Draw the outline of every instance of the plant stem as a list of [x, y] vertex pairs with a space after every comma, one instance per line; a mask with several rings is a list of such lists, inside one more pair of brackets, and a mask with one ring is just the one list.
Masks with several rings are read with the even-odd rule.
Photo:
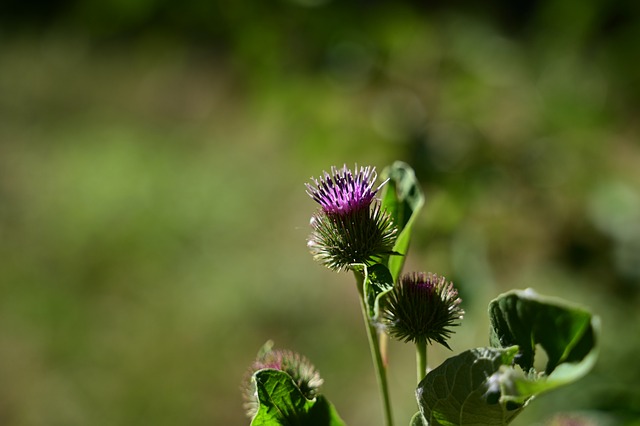
[[427, 369], [427, 348], [426, 341], [421, 341], [419, 340], [416, 344], [416, 353], [417, 375], [417, 380], [419, 384], [424, 377], [425, 377]]
[[361, 309], [367, 332], [368, 340], [377, 379], [378, 386], [383, 405], [383, 408], [386, 426], [392, 426], [393, 422], [391, 410], [391, 405], [386, 375], [386, 367], [383, 362], [379, 342], [377, 330], [370, 320], [364, 298], [364, 276], [361, 272], [354, 270], [356, 281], [360, 298]]

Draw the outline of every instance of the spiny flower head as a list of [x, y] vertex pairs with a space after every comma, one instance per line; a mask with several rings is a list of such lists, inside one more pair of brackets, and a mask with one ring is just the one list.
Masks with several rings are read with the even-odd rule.
[[355, 168], [355, 174], [345, 166], [341, 169], [331, 168], [332, 174], [325, 173], [322, 179], [312, 179], [313, 184], [307, 184], [307, 192], [321, 207], [311, 218], [312, 233], [308, 241], [308, 246], [315, 259], [331, 269], [337, 271], [348, 269], [354, 264], [370, 264], [385, 255], [391, 254], [395, 241], [397, 230], [389, 214], [382, 210], [379, 200], [375, 196], [384, 183], [374, 189], [377, 176], [375, 168], [365, 167]]
[[243, 388], [246, 412], [248, 417], [254, 417], [258, 410], [259, 406], [256, 393], [256, 386], [252, 378], [253, 374], [262, 369], [274, 369], [285, 372], [291, 377], [307, 400], [315, 398], [323, 381], [315, 367], [303, 356], [288, 350], [273, 350], [273, 342], [269, 341], [263, 347], [260, 351], [256, 359], [251, 366], [245, 377]]
[[395, 338], [406, 342], [425, 343], [437, 342], [450, 349], [446, 341], [452, 333], [450, 327], [459, 325], [459, 321], [463, 318], [464, 312], [460, 307], [461, 300], [451, 282], [447, 282], [446, 278], [432, 273], [421, 273], [404, 274], [388, 295], [387, 304], [383, 314], [382, 321], [390, 335]]
[[338, 170], [335, 166], [331, 168], [331, 174], [324, 172], [324, 177], [320, 179], [311, 178], [314, 184], [306, 184], [308, 194], [317, 202], [321, 205], [324, 212], [330, 214], [338, 214], [345, 215], [357, 210], [368, 209], [374, 199], [377, 192], [384, 183], [374, 189], [373, 186], [377, 178], [377, 174], [374, 167], [361, 167], [358, 173], [357, 164], [354, 170], [355, 175], [344, 165], [342, 169]]

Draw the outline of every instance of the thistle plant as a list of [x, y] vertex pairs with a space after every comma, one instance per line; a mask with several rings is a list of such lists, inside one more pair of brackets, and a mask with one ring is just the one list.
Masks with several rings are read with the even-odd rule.
[[[430, 371], [427, 367], [428, 345], [439, 344], [451, 350], [450, 339], [464, 317], [463, 303], [454, 284], [440, 274], [420, 272], [402, 273], [414, 222], [424, 203], [424, 197], [414, 173], [408, 165], [397, 162], [384, 170], [381, 184], [374, 167], [333, 168], [306, 184], [307, 194], [320, 205], [309, 221], [311, 229], [307, 244], [313, 258], [333, 272], [351, 272], [354, 276], [382, 404], [382, 424], [393, 426], [393, 418], [386, 371], [387, 354], [383, 353], [381, 342], [388, 336], [416, 346], [416, 366], [418, 385], [415, 391], [418, 410], [410, 420], [410, 426], [481, 425], [507, 425], [539, 394], [570, 383], [585, 375], [597, 360], [597, 335], [600, 321], [587, 310], [564, 301], [540, 296], [532, 290], [516, 290], [500, 295], [489, 304], [490, 330], [488, 347], [470, 349], [452, 357]], [[245, 405], [252, 425], [282, 425], [341, 426], [345, 424], [329, 401], [318, 391], [323, 380], [307, 359], [291, 351], [274, 350], [269, 342], [259, 353], [244, 382]], [[533, 367], [537, 346], [546, 352], [548, 361], [542, 372]]]
[[364, 283], [365, 277], [363, 270], [393, 253], [392, 249], [395, 242], [397, 230], [389, 214], [382, 210], [379, 201], [375, 196], [387, 181], [373, 189], [377, 176], [375, 168], [367, 167], [355, 168], [353, 173], [345, 165], [342, 169], [332, 168], [332, 175], [324, 171], [324, 178], [312, 180], [315, 185], [307, 184], [307, 192], [322, 208], [311, 218], [312, 233], [308, 241], [308, 246], [315, 259], [334, 271], [352, 270], [356, 279], [356, 283], [360, 298], [360, 303], [383, 405], [386, 424], [392, 424], [391, 406], [383, 357], [380, 348], [379, 337], [376, 326], [369, 320], [365, 298]]
[[333, 166], [331, 175], [325, 171], [323, 179], [312, 179], [313, 184], [307, 184], [307, 192], [321, 207], [317, 213], [312, 216], [310, 223], [313, 230], [308, 242], [308, 246], [315, 259], [334, 271], [341, 271], [349, 269], [358, 264], [371, 264], [392, 252], [397, 230], [393, 224], [390, 216], [381, 210], [380, 202], [374, 197], [386, 181], [376, 188], [373, 188], [377, 177], [375, 168], [367, 167], [355, 168], [353, 173], [345, 165], [340, 171]]
[[464, 312], [460, 306], [461, 301], [456, 290], [451, 282], [447, 282], [446, 278], [432, 273], [421, 273], [404, 274], [388, 295], [386, 308], [382, 315], [382, 321], [389, 335], [406, 343], [411, 341], [416, 345], [417, 377], [419, 383], [426, 373], [427, 363], [426, 345], [436, 342], [451, 350], [447, 342], [453, 331], [451, 327], [459, 325], [459, 321], [463, 318]]

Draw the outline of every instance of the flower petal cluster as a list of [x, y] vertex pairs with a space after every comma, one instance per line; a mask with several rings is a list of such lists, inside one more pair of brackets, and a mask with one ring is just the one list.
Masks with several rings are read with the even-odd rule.
[[324, 383], [319, 373], [307, 358], [292, 351], [286, 350], [272, 350], [273, 343], [270, 340], [261, 351], [247, 373], [243, 384], [244, 404], [247, 416], [251, 418], [255, 416], [259, 407], [259, 403], [257, 399], [256, 388], [254, 381], [252, 379], [253, 374], [262, 369], [274, 369], [285, 372], [291, 377], [306, 399], [312, 399], [316, 397], [320, 387]]
[[369, 264], [382, 257], [391, 253], [397, 232], [390, 216], [382, 210], [376, 195], [385, 182], [374, 188], [377, 175], [374, 167], [355, 167], [354, 173], [345, 166], [341, 169], [331, 168], [331, 174], [325, 172], [322, 179], [312, 179], [312, 184], [307, 184], [307, 193], [322, 207], [311, 217], [312, 232], [308, 241], [308, 247], [316, 259], [332, 270], [339, 271], [348, 269], [354, 264]]
[[436, 274], [420, 272], [402, 275], [388, 296], [387, 304], [382, 317], [382, 321], [388, 333], [393, 337], [404, 342], [425, 343], [437, 342], [450, 349], [446, 342], [452, 333], [450, 327], [458, 325], [464, 314], [460, 306], [461, 300], [452, 283], [447, 281], [445, 277]]
[[377, 175], [375, 168], [369, 167], [361, 167], [355, 175], [344, 165], [340, 171], [335, 167], [331, 167], [332, 175], [324, 171], [324, 177], [319, 180], [312, 177], [313, 184], [306, 184], [307, 188], [307, 193], [317, 202], [321, 205], [324, 212], [330, 214], [338, 214], [347, 215], [356, 210], [367, 209], [374, 199], [377, 192], [382, 185], [375, 189], [373, 188]]

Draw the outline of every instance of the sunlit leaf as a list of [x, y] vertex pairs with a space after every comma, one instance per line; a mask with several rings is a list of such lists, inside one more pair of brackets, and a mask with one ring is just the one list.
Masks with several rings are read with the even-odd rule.
[[383, 190], [381, 198], [383, 208], [391, 215], [398, 230], [398, 236], [393, 251], [399, 255], [391, 255], [388, 259], [388, 267], [395, 282], [401, 272], [409, 246], [412, 227], [420, 210], [424, 204], [424, 197], [414, 171], [409, 165], [403, 162], [397, 161], [390, 166], [384, 169], [381, 174], [382, 179], [389, 179]]
[[523, 406], [499, 400], [499, 389], [490, 378], [504, 366], [510, 366], [517, 353], [517, 348], [502, 349], [492, 348], [479, 348], [466, 351], [459, 355], [450, 358], [438, 367], [428, 373], [418, 386], [416, 393], [421, 412], [430, 426], [475, 425], [506, 425], [522, 410]]
[[306, 399], [289, 375], [285, 372], [273, 369], [264, 369], [256, 372], [253, 377], [255, 381], [259, 404], [258, 412], [251, 422], [251, 426], [344, 426], [344, 422], [340, 418], [335, 409], [323, 396], [319, 396], [312, 400]]
[[[473, 349], [451, 358], [435, 369], [429, 372], [416, 391], [421, 413], [431, 426], [443, 425], [508, 425], [535, 396], [573, 382], [588, 373], [595, 363], [598, 355], [596, 340], [599, 321], [586, 310], [563, 301], [540, 296], [531, 290], [507, 292], [491, 302], [489, 310], [492, 327], [490, 337], [493, 347]], [[548, 361], [544, 370], [539, 372], [535, 370], [536, 347], [544, 348]]]
[[[491, 325], [490, 342], [495, 347], [519, 346], [519, 354], [514, 361], [527, 373], [527, 378], [516, 380], [511, 395], [505, 396], [514, 401], [521, 401], [536, 394], [573, 382], [588, 373], [595, 363], [598, 355], [596, 338], [599, 327], [599, 319], [583, 308], [564, 301], [538, 295], [531, 289], [523, 291], [516, 290], [503, 294], [490, 303], [489, 310]], [[534, 368], [537, 345], [546, 352], [547, 363], [543, 372], [536, 372]]]

